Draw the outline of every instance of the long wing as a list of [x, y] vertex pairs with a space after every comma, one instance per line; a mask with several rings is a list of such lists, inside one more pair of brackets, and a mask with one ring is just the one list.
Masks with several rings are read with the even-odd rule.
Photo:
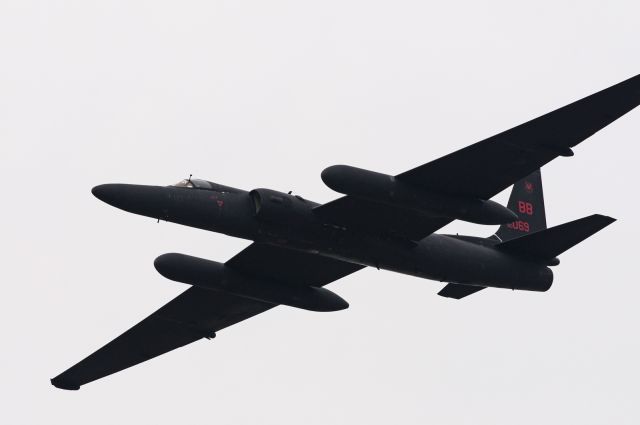
[[[636, 107], [640, 104], [640, 74], [625, 81], [506, 131], [396, 176], [397, 179], [441, 193], [485, 199], [489, 199], [558, 156], [574, 154], [570, 149]], [[433, 218], [346, 196], [316, 208], [317, 213], [338, 223], [360, 223], [364, 226], [402, 235], [416, 240], [427, 236], [452, 221], [446, 218]]]
[[[51, 384], [64, 389], [77, 389], [87, 383], [122, 370], [203, 338], [213, 338], [216, 332], [275, 307], [271, 304], [195, 287], [191, 287], [180, 295], [136, 325], [97, 351], [53, 379]], [[258, 277], [283, 279], [288, 283], [304, 285], [322, 286], [363, 268], [363, 266], [271, 246], [252, 244], [228, 261], [229, 266]]]
[[640, 104], [640, 74], [620, 83], [494, 136], [399, 175], [399, 179], [447, 193], [471, 196], [488, 199], [560, 155], [573, 155], [570, 149], [630, 111]]
[[65, 389], [78, 389], [82, 385], [145, 361], [205, 337], [213, 337], [217, 331], [274, 307], [274, 305], [232, 296], [195, 287], [191, 287], [180, 295], [127, 331], [100, 349], [53, 379], [52, 384], [57, 387]]

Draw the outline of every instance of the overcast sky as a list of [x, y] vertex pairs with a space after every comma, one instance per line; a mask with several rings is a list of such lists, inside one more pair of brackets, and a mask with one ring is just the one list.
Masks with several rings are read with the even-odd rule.
[[[1, 0], [0, 5], [0, 176], [2, 180], [2, 265], [0, 394], [2, 423], [112, 424], [116, 423], [323, 424], [384, 423], [421, 424], [484, 424], [601, 423], [638, 424], [640, 372], [638, 257], [638, 141], [640, 137], [640, 110], [635, 110], [577, 147], [573, 158], [560, 158], [543, 169], [548, 219], [550, 226], [598, 212], [618, 218], [616, 223], [562, 256], [553, 287], [546, 294], [489, 289], [458, 302], [437, 296], [440, 283], [367, 268], [329, 286], [352, 305], [337, 313], [317, 313], [281, 307], [220, 332], [214, 341], [201, 341], [72, 392], [55, 389], [48, 380], [97, 349], [185, 289], [184, 285], [164, 279], [152, 268], [155, 256], [174, 251], [224, 262], [250, 242], [128, 214], [95, 200], [89, 190], [100, 183], [119, 182], [167, 185], [192, 175], [243, 189], [269, 187], [324, 202], [337, 197], [320, 181], [320, 171], [339, 162], [395, 175], [640, 73], [638, 1], [433, 2], [413, 1], [53, 1]], [[496, 228], [455, 222], [442, 231], [490, 236]]]

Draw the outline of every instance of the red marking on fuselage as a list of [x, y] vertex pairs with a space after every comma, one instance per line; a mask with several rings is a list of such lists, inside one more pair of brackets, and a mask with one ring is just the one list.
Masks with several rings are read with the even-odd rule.
[[224, 201], [222, 200], [217, 200], [216, 202], [218, 206], [218, 207], [222, 207], [224, 205]]

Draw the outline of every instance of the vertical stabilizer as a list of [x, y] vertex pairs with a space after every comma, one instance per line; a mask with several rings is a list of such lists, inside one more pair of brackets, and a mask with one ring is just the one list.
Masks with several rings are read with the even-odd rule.
[[542, 183], [540, 170], [538, 169], [531, 174], [514, 184], [508, 203], [507, 207], [518, 215], [518, 220], [501, 226], [494, 236], [503, 242], [533, 233], [547, 228]]

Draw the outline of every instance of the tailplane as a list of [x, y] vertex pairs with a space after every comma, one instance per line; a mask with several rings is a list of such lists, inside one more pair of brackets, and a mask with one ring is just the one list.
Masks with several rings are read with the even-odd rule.
[[558, 263], [553, 261], [557, 256], [586, 239], [615, 221], [616, 219], [602, 215], [595, 214], [590, 216], [576, 220], [499, 244], [495, 246], [502, 250], [518, 255], [528, 257], [535, 260], [547, 261], [551, 266]]

